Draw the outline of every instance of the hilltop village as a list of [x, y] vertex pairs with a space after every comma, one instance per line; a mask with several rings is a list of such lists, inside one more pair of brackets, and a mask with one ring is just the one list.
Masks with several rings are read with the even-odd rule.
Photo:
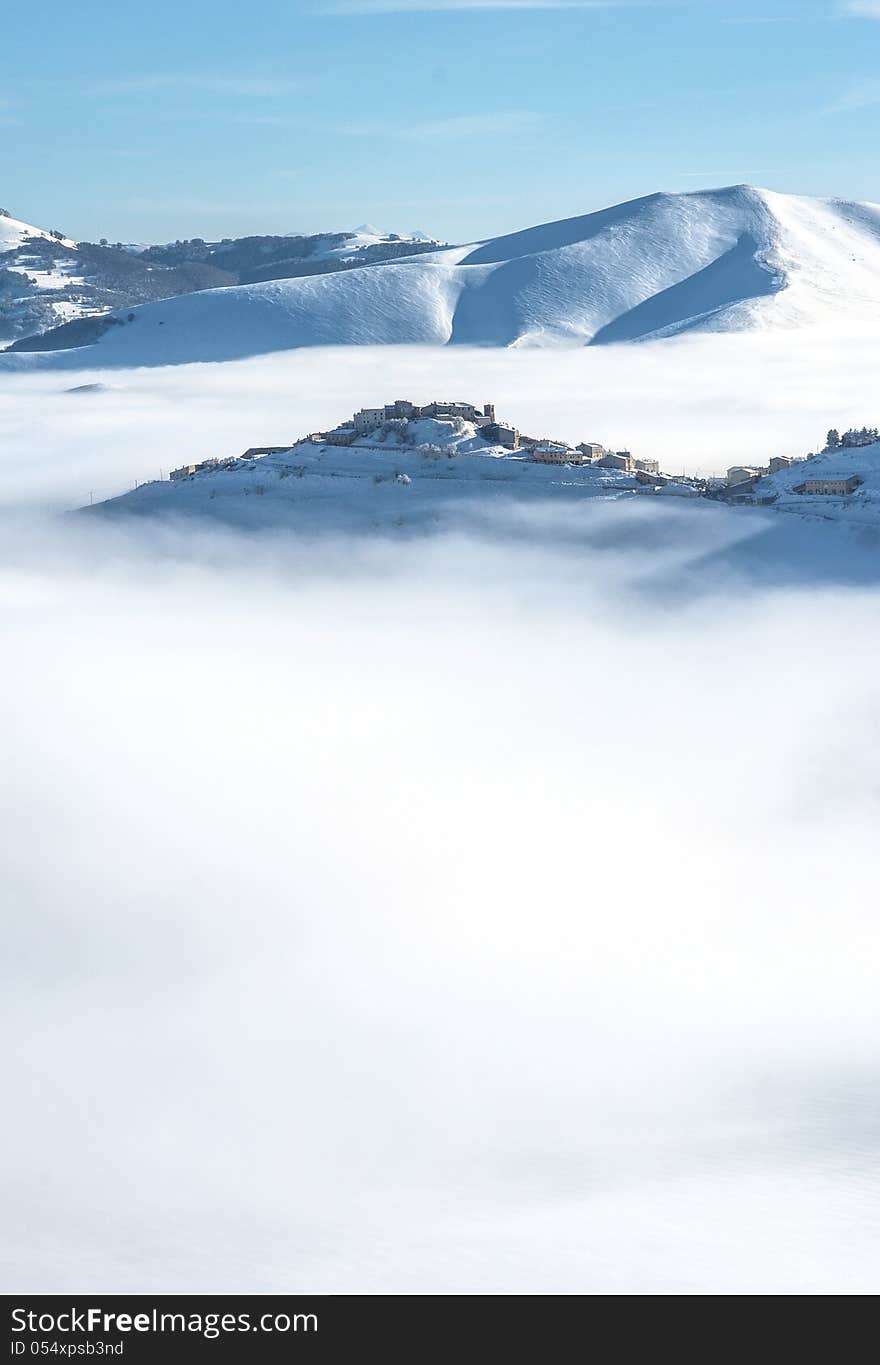
[[[665, 473], [655, 458], [635, 456], [628, 450], [612, 450], [594, 439], [573, 443], [547, 435], [530, 436], [499, 416], [492, 401], [479, 406], [465, 401], [434, 400], [422, 406], [400, 398], [380, 407], [362, 408], [332, 429], [309, 432], [287, 445], [251, 447], [240, 456], [208, 459], [174, 468], [169, 478], [174, 485], [195, 481], [210, 498], [282, 491], [276, 481], [290, 477], [316, 479], [325, 487], [328, 479], [436, 487], [437, 482], [465, 487], [483, 481], [539, 487], [555, 495], [662, 495], [797, 512], [806, 510], [808, 498], [813, 514], [855, 520], [880, 520], [880, 432], [874, 427], [828, 432], [824, 448], [818, 454], [773, 456], [766, 465], [733, 465], [722, 478], [701, 478]], [[245, 477], [235, 480], [209, 478], [232, 472]]]
[[[170, 477], [176, 481], [210, 469], [230, 469], [260, 457], [279, 453], [307, 443], [316, 446], [372, 448], [386, 452], [395, 446], [426, 455], [484, 454], [490, 447], [540, 464], [560, 466], [588, 466], [630, 474], [643, 486], [662, 485], [670, 480], [660, 473], [658, 460], [634, 457], [629, 450], [612, 451], [594, 440], [575, 444], [549, 436], [534, 437], [521, 433], [515, 426], [496, 417], [495, 405], [489, 401], [480, 408], [469, 402], [436, 400], [421, 406], [401, 398], [381, 407], [360, 409], [349, 419], [329, 430], [310, 432], [288, 446], [252, 447], [241, 456], [228, 459], [211, 459], [172, 470]], [[464, 450], [454, 438], [471, 434], [479, 438], [479, 442]]]
[[657, 461], [636, 459], [627, 451], [610, 451], [597, 442], [582, 442], [576, 446], [547, 436], [529, 437], [510, 424], [496, 418], [494, 403], [484, 403], [482, 410], [467, 402], [437, 400], [420, 407], [407, 400], [399, 399], [381, 408], [364, 408], [355, 413], [352, 419], [327, 432], [312, 434], [309, 439], [339, 446], [347, 446], [377, 433], [383, 446], [396, 432], [405, 438], [411, 423], [428, 420], [441, 422], [470, 423], [486, 442], [510, 451], [519, 451], [540, 463], [559, 465], [594, 465], [603, 468], [657, 475], [659, 469]]

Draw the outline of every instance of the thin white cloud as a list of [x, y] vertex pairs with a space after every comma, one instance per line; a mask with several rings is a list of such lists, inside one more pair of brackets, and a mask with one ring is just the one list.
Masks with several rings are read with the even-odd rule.
[[352, 121], [337, 126], [334, 130], [348, 135], [396, 138], [401, 140], [428, 143], [452, 142], [467, 138], [527, 132], [543, 122], [543, 115], [526, 109], [505, 111], [488, 111], [409, 123], [397, 120]]
[[322, 6], [320, 13], [347, 14], [379, 14], [398, 13], [490, 11], [583, 10], [615, 8], [629, 0], [332, 0], [331, 4]]
[[844, 13], [852, 17], [880, 19], [880, 0], [847, 0], [844, 6]]
[[103, 83], [95, 88], [96, 93], [110, 95], [146, 94], [163, 91], [177, 90], [244, 98], [278, 97], [294, 92], [298, 87], [295, 82], [257, 77], [253, 78], [180, 72], [163, 72], [136, 76], [129, 76]]
[[24, 121], [16, 111], [15, 105], [8, 98], [0, 97], [0, 124], [7, 126], [18, 126], [22, 125]]
[[721, 21], [724, 25], [745, 26], [762, 26], [791, 24], [804, 22], [805, 15], [786, 14], [784, 15], [736, 16], [725, 16]]
[[848, 113], [880, 105], [880, 80], [874, 79], [855, 81], [849, 88], [841, 92], [835, 100], [828, 107], [828, 113]]
[[[296, 124], [301, 125], [302, 121], [288, 114], [265, 113], [259, 112], [245, 112], [241, 113], [230, 113], [224, 116], [220, 116], [223, 121], [234, 124], [263, 127], [290, 127]], [[210, 115], [205, 115], [211, 118], [212, 122], [217, 122], [213, 110]]]
[[401, 130], [401, 135], [410, 140], [425, 142], [455, 141], [464, 138], [523, 132], [538, 125], [542, 120], [541, 115], [529, 110], [490, 112], [457, 116], [414, 124]]

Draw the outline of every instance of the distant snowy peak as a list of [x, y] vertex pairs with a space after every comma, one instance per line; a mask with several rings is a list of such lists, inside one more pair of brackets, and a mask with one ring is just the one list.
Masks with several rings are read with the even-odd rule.
[[444, 245], [426, 235], [404, 234], [393, 232], [383, 232], [369, 224], [364, 224], [348, 233], [342, 234], [338, 243], [332, 242], [324, 248], [318, 247], [313, 254], [316, 258], [335, 257], [345, 259], [357, 259], [362, 256], [366, 263], [406, 255], [408, 247], [420, 252], [428, 245], [438, 247]]
[[[455, 247], [342, 234], [309, 248], [333, 259], [332, 271], [319, 264], [294, 279], [263, 271], [258, 281], [145, 306], [101, 329], [94, 363], [155, 364], [224, 359], [312, 345], [461, 344], [504, 347], [601, 345], [675, 336], [692, 330], [725, 332], [807, 326], [837, 327], [876, 322], [880, 305], [880, 205], [801, 198], [742, 185], [720, 189], [678, 194], [659, 193], [578, 217], [540, 225], [475, 244]], [[90, 339], [70, 328], [39, 341], [46, 348], [81, 346]]]

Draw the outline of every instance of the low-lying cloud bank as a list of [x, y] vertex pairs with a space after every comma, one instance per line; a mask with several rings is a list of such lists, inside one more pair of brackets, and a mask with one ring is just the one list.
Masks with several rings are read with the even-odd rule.
[[249, 446], [281, 444], [340, 421], [356, 409], [408, 395], [418, 402], [456, 394], [478, 403], [494, 399], [498, 412], [531, 434], [594, 440], [659, 460], [671, 472], [717, 473], [733, 463], [765, 461], [773, 454], [800, 455], [817, 448], [829, 426], [874, 425], [880, 342], [876, 333], [833, 335], [826, 328], [801, 331], [691, 337], [654, 343], [558, 351], [415, 347], [314, 348], [232, 363], [126, 371], [52, 370], [34, 364], [29, 371], [0, 371], [0, 505], [31, 503], [64, 507], [107, 498], [190, 460], [238, 453]]
[[672, 1292], [871, 1292], [878, 1274], [876, 1050], [879, 595], [873, 591], [748, 591], [652, 605], [618, 586], [602, 548], [489, 544], [459, 537], [406, 546], [328, 542], [319, 547], [98, 527], [9, 537], [0, 567], [5, 794], [3, 1029], [10, 1045], [3, 1276], [9, 1289]]

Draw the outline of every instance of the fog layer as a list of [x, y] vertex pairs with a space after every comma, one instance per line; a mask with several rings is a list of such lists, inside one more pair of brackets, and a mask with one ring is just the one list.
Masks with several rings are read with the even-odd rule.
[[831, 335], [826, 328], [804, 331], [698, 336], [652, 343], [559, 351], [415, 347], [315, 348], [233, 363], [127, 371], [81, 371], [77, 352], [63, 353], [65, 369], [53, 369], [46, 357], [20, 357], [25, 369], [0, 372], [0, 503], [36, 502], [68, 507], [106, 498], [191, 460], [237, 453], [251, 446], [282, 444], [347, 418], [354, 408], [408, 396], [417, 401], [460, 396], [476, 403], [494, 400], [498, 413], [529, 434], [599, 442], [659, 460], [667, 471], [716, 473], [735, 463], [764, 462], [773, 454], [801, 455], [819, 447], [829, 426], [876, 425], [876, 380], [880, 355], [878, 335]]
[[[641, 1292], [845, 1292], [874, 1290], [878, 1274], [876, 923], [880, 599], [874, 591], [742, 591], [649, 603], [616, 581], [615, 558], [598, 548], [543, 549], [525, 533], [508, 545], [444, 538], [422, 545], [289, 545], [95, 529], [10, 537], [0, 565], [3, 736], [4, 1033], [8, 1048], [3, 1281], [13, 1291], [238, 1290]], [[46, 397], [46, 431], [75, 397]], [[279, 369], [268, 380], [269, 411], [281, 412]], [[157, 375], [130, 379], [143, 402]], [[486, 361], [487, 397], [505, 398]], [[355, 400], [376, 395], [361, 370]]]

